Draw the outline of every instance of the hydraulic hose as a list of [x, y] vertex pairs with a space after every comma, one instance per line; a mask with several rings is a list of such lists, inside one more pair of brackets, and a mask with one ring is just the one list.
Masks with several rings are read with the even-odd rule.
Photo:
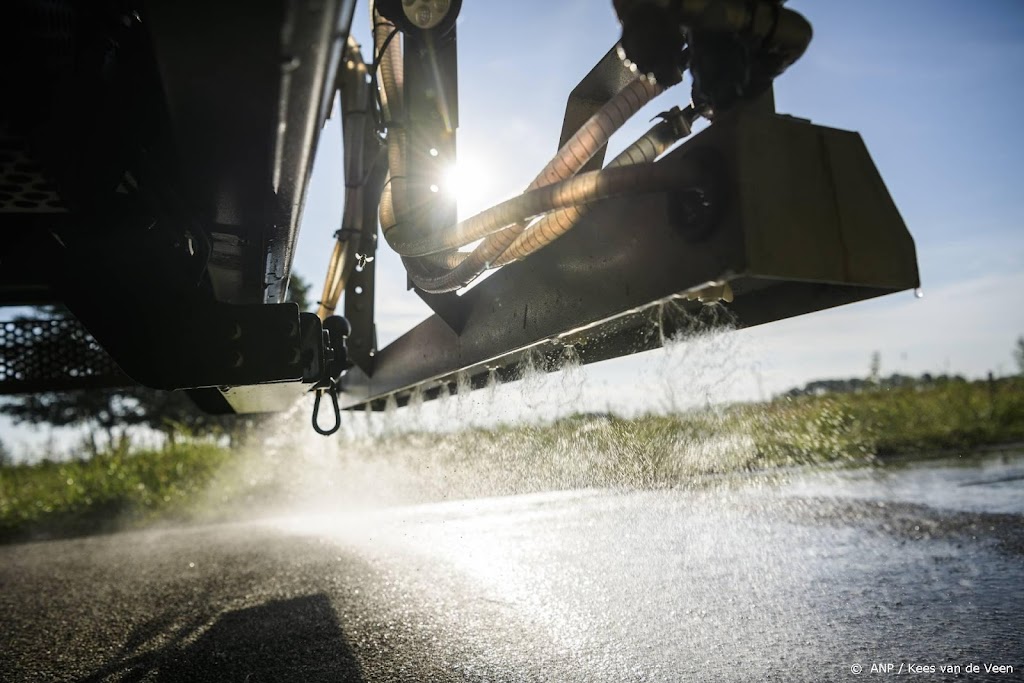
[[[577, 173], [624, 123], [637, 111], [662, 91], [661, 87], [641, 78], [637, 78], [620, 91], [584, 124], [560, 150], [531, 183], [528, 191], [568, 178]], [[515, 222], [501, 227], [467, 256], [455, 252], [447, 258], [447, 262], [458, 262], [457, 266], [447, 272], [437, 273], [436, 263], [412, 264], [407, 257], [406, 265], [414, 282], [426, 291], [453, 291], [469, 283], [491, 265], [492, 261], [503, 253], [526, 227], [525, 223]], [[405, 257], [416, 255], [403, 252], [401, 245], [408, 237], [392, 232], [387, 238], [392, 247]], [[453, 247], [461, 246], [480, 238], [474, 238]]]
[[568, 178], [576, 174], [601, 148], [605, 146], [610, 138], [625, 122], [650, 101], [663, 92], [663, 88], [643, 78], [636, 78], [623, 88], [582, 125], [538, 175], [527, 189], [532, 189]]
[[421, 240], [416, 243], [405, 245], [416, 258], [403, 258], [412, 280], [427, 293], [440, 293], [454, 291], [460, 286], [452, 279], [464, 265], [465, 261], [452, 271], [444, 272], [432, 271], [426, 259], [418, 258], [448, 251], [459, 242], [468, 243], [501, 229], [502, 225], [513, 224], [554, 210], [577, 206], [624, 194], [705, 189], [710, 180], [707, 172], [698, 164], [681, 168], [677, 165], [645, 164], [583, 173], [571, 179], [536, 189], [513, 198], [460, 223], [450, 233], [451, 237], [442, 242]]
[[[622, 152], [605, 167], [614, 168], [653, 162], [677, 141], [689, 134], [696, 114], [691, 106], [682, 111], [676, 108], [640, 138]], [[527, 228], [511, 245], [507, 250], [492, 263], [490, 267], [498, 267], [520, 260], [546, 246], [572, 229], [588, 211], [584, 206], [574, 206], [549, 213]]]
[[378, 83], [382, 110], [386, 123], [394, 121], [403, 109], [403, 89], [404, 75], [402, 65], [402, 51], [399, 34], [391, 35], [398, 30], [396, 26], [377, 11], [375, 3], [371, 2], [370, 9], [373, 32], [375, 65], [377, 69], [375, 76]]
[[379, 214], [382, 230], [385, 234], [397, 223], [398, 217], [404, 213], [406, 192], [405, 179], [405, 131], [402, 125], [404, 114], [403, 89], [404, 85], [404, 74], [402, 60], [402, 50], [397, 28], [377, 11], [375, 5], [371, 3], [371, 18], [373, 25], [374, 48], [375, 59], [379, 62], [377, 74], [381, 106], [387, 133], [388, 174], [380, 203]]
[[[636, 78], [621, 90], [583, 125], [566, 143], [526, 189], [530, 190], [572, 177], [607, 143], [613, 133], [619, 129], [632, 115], [663, 91], [661, 87], [643, 78]], [[524, 224], [516, 224], [490, 237], [474, 251], [486, 267], [509, 246], [526, 227]]]
[[409, 240], [396, 241], [396, 248], [402, 255], [416, 258], [449, 251], [478, 240], [501, 230], [505, 227], [555, 210], [594, 202], [621, 194], [656, 192], [701, 186], [701, 178], [697, 167], [682, 171], [676, 167], [667, 168], [660, 164], [647, 164], [587, 172], [570, 179], [535, 189], [505, 201], [457, 224], [439, 235], [423, 236], [411, 236]]
[[347, 278], [346, 271], [351, 260], [351, 250], [348, 242], [337, 238], [331, 256], [317, 313], [322, 321], [334, 314], [339, 299]]

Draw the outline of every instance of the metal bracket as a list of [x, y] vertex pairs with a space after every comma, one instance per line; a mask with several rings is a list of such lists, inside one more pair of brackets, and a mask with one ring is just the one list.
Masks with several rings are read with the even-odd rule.
[[377, 209], [387, 169], [382, 154], [373, 166], [364, 188], [363, 205], [364, 209], [363, 230], [358, 242], [358, 254], [363, 257], [352, 271], [346, 286], [344, 298], [344, 315], [353, 328], [348, 340], [349, 358], [360, 370], [369, 375], [373, 373], [377, 346], [375, 324], [375, 297], [376, 253], [378, 238]]
[[467, 375], [476, 387], [490, 375], [515, 380], [527, 354], [557, 355], [565, 345], [572, 344], [582, 364], [655, 348], [687, 322], [664, 315], [665, 308], [699, 309], [700, 303], [689, 300], [715, 286], [731, 285], [735, 300], [723, 305], [722, 321], [751, 326], [919, 286], [914, 244], [858, 134], [740, 109], [727, 114], [656, 163], [692, 178], [694, 165], [707, 175], [716, 217], [709, 230], [694, 232], [686, 222], [690, 212], [678, 210], [677, 192], [646, 193], [605, 200], [575, 229], [529, 259], [506, 267], [459, 297], [466, 321], [458, 335], [438, 315], [428, 319], [379, 352], [373, 377], [352, 370], [345, 377], [341, 406], [383, 408], [391, 396], [401, 405], [415, 392], [430, 400]]
[[[418, 207], [416, 218], [422, 230], [441, 229], [457, 221], [457, 206], [454, 194], [444, 187], [445, 170], [456, 163], [456, 131], [458, 124], [457, 48], [455, 27], [443, 37], [422, 33], [410, 32], [405, 35], [406, 56], [404, 63], [406, 75], [405, 90], [409, 135], [409, 151], [407, 163], [410, 206]], [[454, 294], [432, 295], [415, 288], [410, 281], [408, 286], [457, 334], [464, 323], [465, 314], [458, 296]]]
[[[375, 278], [376, 260], [366, 262], [362, 269], [354, 270], [347, 286], [345, 296], [345, 316], [352, 325], [353, 332], [348, 342], [350, 360], [365, 373], [373, 374], [374, 358], [377, 348], [374, 318], [375, 304]], [[369, 253], [373, 253], [376, 245], [369, 247]]]
[[432, 294], [413, 287], [415, 292], [445, 323], [455, 334], [460, 334], [466, 322], [466, 308], [462, 302], [460, 296], [453, 292], [442, 294]]
[[404, 60], [405, 78], [404, 89], [407, 138], [406, 159], [408, 206], [416, 207], [413, 218], [424, 231], [443, 229], [457, 220], [457, 208], [454, 194], [445, 190], [445, 171], [456, 163], [456, 132], [458, 125], [457, 51], [456, 34], [454, 27], [446, 36], [435, 36], [430, 33], [405, 33], [404, 38]]
[[288, 410], [313, 386], [323, 381], [325, 373], [330, 371], [330, 357], [324, 343], [323, 327], [320, 320], [315, 314], [303, 312], [299, 314], [302, 375], [301, 382], [280, 382], [193, 390], [189, 392], [192, 397], [204, 410], [218, 414], [235, 414], [277, 412]]

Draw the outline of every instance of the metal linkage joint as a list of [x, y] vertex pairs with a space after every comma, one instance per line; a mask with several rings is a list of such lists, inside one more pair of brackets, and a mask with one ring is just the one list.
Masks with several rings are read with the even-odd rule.
[[[321, 435], [328, 436], [337, 432], [341, 423], [338, 394], [340, 390], [340, 379], [343, 372], [351, 366], [348, 357], [346, 340], [351, 333], [351, 327], [347, 320], [340, 316], [329, 316], [323, 323], [322, 335], [323, 357], [319, 380], [314, 387], [315, 399], [312, 420], [313, 429]], [[331, 400], [335, 418], [333, 426], [328, 429], [322, 428], [319, 423], [320, 402], [324, 393], [329, 393]]]
[[[317, 433], [326, 436], [332, 435], [340, 429], [341, 423], [337, 384], [333, 380], [328, 388], [316, 389], [316, 393], [312, 417], [312, 426]], [[334, 422], [332, 426], [326, 429], [320, 426], [319, 419], [319, 415], [321, 399], [324, 393], [328, 393], [331, 399], [334, 416]]]

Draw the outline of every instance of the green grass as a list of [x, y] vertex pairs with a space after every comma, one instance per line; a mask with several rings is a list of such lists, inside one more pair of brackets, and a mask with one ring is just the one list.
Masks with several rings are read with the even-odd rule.
[[85, 533], [171, 521], [222, 519], [239, 511], [297, 504], [322, 494], [333, 501], [373, 493], [387, 502], [409, 502], [587, 487], [663, 488], [684, 485], [701, 475], [812, 464], [863, 464], [893, 455], [928, 455], [995, 444], [1024, 442], [1024, 378], [992, 382], [959, 382], [848, 394], [780, 398], [764, 404], [741, 404], [677, 415], [625, 419], [608, 416], [575, 416], [546, 425], [520, 425], [445, 433], [400, 433], [343, 444], [326, 454], [297, 439], [273, 451], [266, 448], [232, 450], [195, 440], [156, 450], [106, 454], [87, 460], [0, 468], [0, 540]]
[[837, 402], [852, 419], [871, 427], [873, 434], [875, 452], [881, 456], [925, 453], [946, 450], [962, 450], [984, 445], [1024, 441], [1024, 378], [1006, 378], [991, 383], [983, 381], [973, 382], [952, 381], [925, 389], [907, 388], [838, 397]]
[[750, 424], [755, 432], [760, 456], [769, 464], [833, 461], [844, 456], [856, 458], [858, 453], [881, 458], [911, 455], [938, 455], [990, 445], [1024, 442], [1024, 377], [985, 382], [950, 381], [935, 385], [886, 389], [856, 393], [776, 399], [769, 404], [734, 407], [739, 422]]
[[213, 476], [233, 455], [225, 449], [211, 444], [188, 443], [157, 450], [106, 453], [90, 459], [59, 463], [53, 462], [0, 468], [0, 538], [16, 538], [30, 531], [35, 534], [56, 535], [101, 531], [123, 526], [135, 526], [159, 520], [188, 517], [195, 503]]

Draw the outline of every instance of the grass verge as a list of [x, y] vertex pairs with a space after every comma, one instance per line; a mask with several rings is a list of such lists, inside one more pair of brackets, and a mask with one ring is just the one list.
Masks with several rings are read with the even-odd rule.
[[186, 442], [155, 450], [109, 453], [87, 460], [0, 468], [0, 541], [81, 534], [165, 522], [223, 519], [239, 511], [309, 500], [317, 490], [333, 499], [358, 497], [371, 490], [388, 492], [384, 502], [411, 502], [585, 487], [659, 488], [683, 485], [700, 475], [811, 464], [861, 464], [894, 455], [924, 455], [1024, 440], [1024, 378], [986, 382], [951, 381], [940, 384], [846, 394], [781, 398], [762, 404], [742, 404], [677, 415], [623, 419], [610, 416], [574, 416], [546, 425], [525, 425], [466, 430], [450, 434], [396, 432], [380, 438], [343, 444], [313, 458], [306, 447], [287, 441], [274, 452], [264, 447], [232, 451], [210, 443]]

